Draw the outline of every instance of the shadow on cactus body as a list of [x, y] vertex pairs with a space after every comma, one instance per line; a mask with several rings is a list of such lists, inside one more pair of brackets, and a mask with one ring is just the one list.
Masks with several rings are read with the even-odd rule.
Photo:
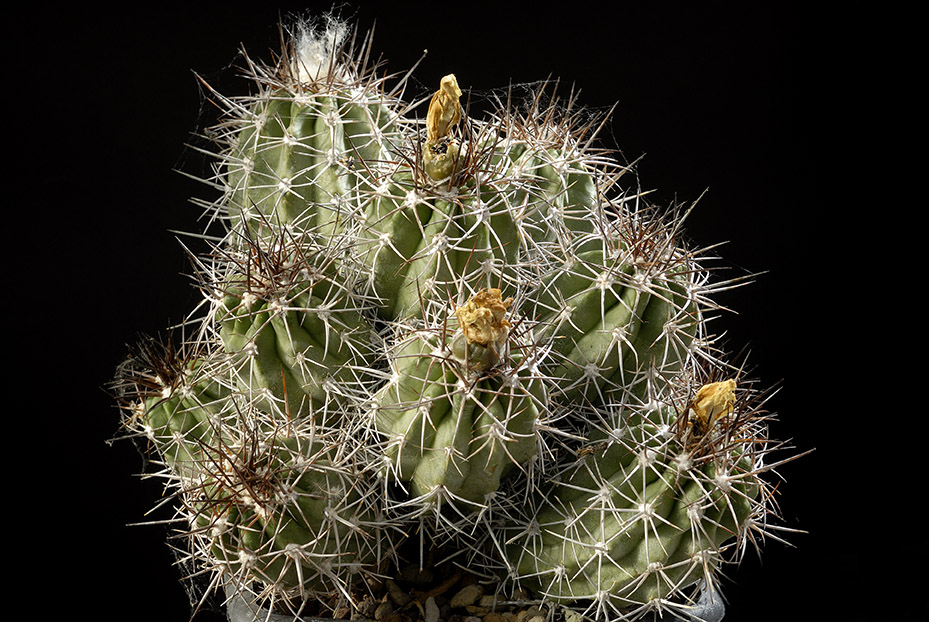
[[[275, 67], [247, 61], [256, 92], [235, 100], [211, 93], [226, 114], [215, 129], [216, 178], [223, 195], [207, 206], [213, 252], [194, 259], [204, 300], [177, 345], [146, 340], [120, 370], [117, 384], [126, 434], [141, 441], [157, 472], [173, 488], [195, 575], [208, 574], [210, 588], [225, 588], [290, 613], [357, 607], [364, 598], [385, 599], [385, 579], [406, 562], [423, 565], [441, 549], [453, 563], [489, 581], [500, 594], [528, 588], [540, 604], [583, 612], [602, 621], [687, 605], [698, 583], [715, 587], [717, 567], [771, 526], [771, 493], [761, 475], [771, 468], [762, 400], [714, 346], [707, 325], [714, 290], [734, 283], [712, 283], [701, 253], [682, 242], [683, 212], [649, 208], [638, 190], [618, 187], [627, 168], [591, 146], [599, 121], [537, 85], [518, 106], [509, 99], [485, 119], [470, 118], [454, 75], [444, 77], [422, 122], [400, 98], [406, 78], [391, 88], [367, 63], [370, 42], [334, 22], [318, 31], [299, 27]], [[402, 558], [411, 547], [421, 559]]]

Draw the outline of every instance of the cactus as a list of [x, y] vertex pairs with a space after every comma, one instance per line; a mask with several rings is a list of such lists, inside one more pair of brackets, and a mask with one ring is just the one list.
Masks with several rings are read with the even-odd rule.
[[301, 27], [274, 68], [249, 62], [257, 92], [241, 99], [216, 98], [228, 111], [214, 133], [221, 196], [210, 205], [212, 250], [196, 260], [204, 312], [188, 321], [178, 345], [147, 340], [120, 369], [117, 382], [127, 434], [144, 441], [160, 476], [172, 484], [195, 572], [211, 574], [211, 583], [279, 611], [326, 613], [357, 605], [409, 561], [422, 565], [438, 554], [494, 581], [500, 593], [524, 589], [540, 603], [582, 612], [595, 620], [636, 619], [645, 612], [686, 607], [700, 587], [715, 589], [717, 569], [773, 520], [765, 457], [770, 453], [762, 399], [716, 347], [706, 325], [715, 285], [698, 252], [681, 242], [683, 215], [646, 206], [640, 192], [616, 188], [623, 167], [589, 146], [594, 123], [581, 123], [540, 89], [525, 108], [503, 107], [483, 120], [470, 118], [460, 104], [462, 93], [454, 74], [441, 80], [421, 124], [410, 117], [408, 106], [366, 64], [370, 39], [357, 51], [345, 25], [334, 22], [320, 32]]
[[753, 518], [764, 513], [758, 470], [763, 470], [755, 444], [756, 423], [736, 404], [734, 380], [704, 384], [692, 400], [682, 400], [675, 392], [688, 391], [690, 387], [673, 387], [643, 404], [619, 411], [609, 422], [615, 425], [589, 438], [586, 447], [540, 492], [532, 513], [509, 525], [518, 534], [510, 538], [507, 557], [524, 587], [531, 587], [555, 601], [589, 601], [589, 609], [601, 616], [614, 615], [633, 605], [660, 600], [698, 582], [711, 582], [725, 543], [742, 532]]
[[662, 257], [680, 251], [671, 247], [659, 247], [648, 254], [639, 254], [638, 250], [618, 245], [613, 249], [591, 250], [578, 255], [546, 276], [534, 297], [535, 316], [541, 322], [537, 341], [551, 345], [554, 355], [547, 372], [564, 383], [560, 391], [568, 400], [582, 396], [602, 402], [615, 392], [634, 391], [643, 378], [640, 372], [652, 368], [671, 373], [679, 369], [701, 324], [702, 306], [693, 294], [699, 290], [694, 280], [694, 263], [687, 257]]
[[146, 339], [121, 368], [122, 396], [132, 413], [126, 424], [155, 446], [155, 455], [180, 490], [193, 550], [236, 582], [257, 580], [277, 586], [273, 599], [308, 598], [346, 589], [353, 577], [379, 558], [385, 532], [368, 527], [376, 522], [378, 508], [370, 502], [372, 484], [363, 482], [358, 454], [341, 439], [337, 443], [310, 417], [291, 419], [255, 408], [249, 396], [237, 390], [240, 380], [226, 359], [208, 356], [198, 349], [175, 349], [172, 343]]
[[370, 506], [356, 468], [347, 468], [340, 463], [335, 448], [328, 439], [310, 441], [303, 434], [272, 438], [268, 447], [248, 447], [249, 451], [216, 458], [212, 463], [216, 469], [201, 489], [202, 503], [197, 509], [197, 526], [210, 532], [213, 555], [233, 573], [257, 577], [264, 583], [295, 591], [304, 599], [309, 595], [328, 595], [331, 589], [344, 589], [343, 577], [350, 577], [377, 560], [379, 531], [368, 528], [376, 521], [376, 509]]
[[499, 290], [482, 291], [456, 311], [456, 320], [436, 334], [424, 333], [402, 338], [391, 359], [394, 367], [391, 380], [376, 395], [375, 424], [388, 441], [385, 457], [390, 460], [390, 470], [398, 481], [411, 482], [411, 496], [428, 499], [430, 504], [441, 503], [444, 496], [450, 502], [461, 501], [482, 505], [498, 490], [501, 478], [516, 465], [526, 462], [537, 453], [539, 411], [545, 408], [546, 400], [541, 382], [532, 375], [531, 362], [519, 353], [509, 354], [509, 323], [503, 316], [512, 300], [502, 301]]
[[347, 393], [359, 384], [358, 375], [372, 364], [374, 355], [372, 330], [363, 314], [365, 302], [352, 291], [352, 282], [339, 277], [332, 252], [307, 251], [290, 239], [277, 236], [271, 241], [269, 249], [251, 239], [244, 251], [229, 250], [214, 267], [210, 283], [215, 291], [215, 317], [224, 351], [231, 355], [241, 389], [253, 397], [265, 412], [277, 412], [286, 417], [315, 416], [317, 423], [333, 425]]

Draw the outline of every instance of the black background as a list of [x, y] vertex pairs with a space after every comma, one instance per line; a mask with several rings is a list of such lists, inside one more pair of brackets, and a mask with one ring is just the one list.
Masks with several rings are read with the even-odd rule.
[[[758, 378], [782, 386], [769, 405], [781, 415], [772, 433], [814, 453], [779, 470], [785, 479], [778, 489], [785, 527], [807, 531], [789, 536], [794, 548], [770, 540], [759, 560], [752, 551], [724, 583], [729, 605], [726, 622], [781, 620], [916, 620], [927, 613], [925, 593], [912, 563], [929, 555], [916, 489], [879, 460], [894, 448], [871, 441], [894, 417], [866, 331], [878, 286], [868, 278], [852, 282], [835, 268], [855, 262], [842, 255], [855, 244], [849, 221], [869, 226], [851, 211], [836, 173], [850, 174], [845, 184], [868, 186], [864, 172], [841, 169], [858, 146], [847, 109], [867, 87], [850, 80], [867, 56], [830, 13], [789, 2], [566, 3], [548, 10], [543, 3], [423, 3], [345, 4], [341, 14], [375, 30], [375, 50], [389, 59], [388, 71], [403, 72], [430, 50], [414, 74], [410, 96], [429, 94], [443, 74], [455, 72], [463, 89], [487, 89], [553, 77], [581, 89], [580, 103], [594, 109], [617, 108], [601, 135], [603, 145], [620, 149], [626, 161], [643, 156], [638, 173], [654, 204], [689, 203], [708, 190], [688, 222], [687, 232], [697, 245], [727, 242], [718, 250], [733, 275], [761, 272], [753, 284], [720, 297], [732, 310], [718, 324], [733, 349], [749, 348]], [[156, 333], [189, 311], [197, 299], [175, 231], [200, 231], [191, 196], [212, 197], [210, 189], [176, 172], [204, 173], [206, 163], [183, 144], [216, 116], [194, 72], [226, 93], [240, 93], [248, 86], [232, 70], [240, 43], [256, 58], [268, 60], [278, 41], [277, 21], [295, 11], [319, 13], [331, 5], [316, 2], [243, 5], [226, 2], [43, 9], [38, 5], [18, 24], [24, 36], [7, 55], [8, 133], [13, 134], [17, 167], [5, 183], [13, 224], [8, 230], [8, 307], [17, 319], [6, 325], [25, 374], [7, 374], [16, 418], [26, 424], [8, 435], [28, 457], [17, 458], [6, 515], [25, 602], [41, 611], [89, 612], [89, 619], [185, 622], [191, 613], [160, 526], [138, 526], [161, 493], [157, 483], [137, 481], [142, 461], [131, 443], [106, 444], [117, 432], [118, 414], [104, 387], [138, 333]], [[224, 619], [208, 612], [196, 616], [197, 622]], [[899, 434], [920, 434], [901, 424]]]

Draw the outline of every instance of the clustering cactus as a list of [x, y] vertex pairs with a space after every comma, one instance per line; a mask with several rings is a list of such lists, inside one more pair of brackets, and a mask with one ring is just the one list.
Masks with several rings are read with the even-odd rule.
[[716, 590], [716, 570], [770, 523], [765, 401], [715, 349], [706, 325], [714, 284], [698, 253], [681, 242], [681, 216], [647, 206], [639, 192], [617, 188], [624, 167], [590, 146], [592, 127], [540, 91], [524, 106], [503, 107], [484, 120], [469, 118], [459, 103], [462, 93], [453, 74], [443, 79], [421, 123], [395, 94], [366, 64], [368, 40], [359, 52], [344, 26], [334, 23], [324, 30], [299, 30], [275, 67], [250, 63], [255, 92], [244, 98], [214, 97], [227, 111], [216, 130], [216, 182], [225, 190], [207, 211], [221, 230], [210, 253], [197, 259], [205, 311], [189, 321], [178, 344], [145, 340], [117, 376], [127, 433], [142, 440], [174, 489], [191, 556], [219, 585], [285, 612], [356, 604], [407, 561], [422, 564], [438, 552], [490, 583], [492, 589], [598, 620], [634, 619], [648, 611], [683, 610], [702, 590]]

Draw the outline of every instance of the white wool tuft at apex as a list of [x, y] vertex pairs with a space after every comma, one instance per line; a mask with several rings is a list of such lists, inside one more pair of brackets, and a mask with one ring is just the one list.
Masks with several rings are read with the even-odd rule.
[[348, 33], [349, 29], [346, 23], [333, 18], [327, 18], [324, 24], [301, 24], [296, 37], [297, 67], [297, 79], [302, 82], [309, 82], [336, 76], [329, 76], [329, 72], [334, 66], [334, 57]]

